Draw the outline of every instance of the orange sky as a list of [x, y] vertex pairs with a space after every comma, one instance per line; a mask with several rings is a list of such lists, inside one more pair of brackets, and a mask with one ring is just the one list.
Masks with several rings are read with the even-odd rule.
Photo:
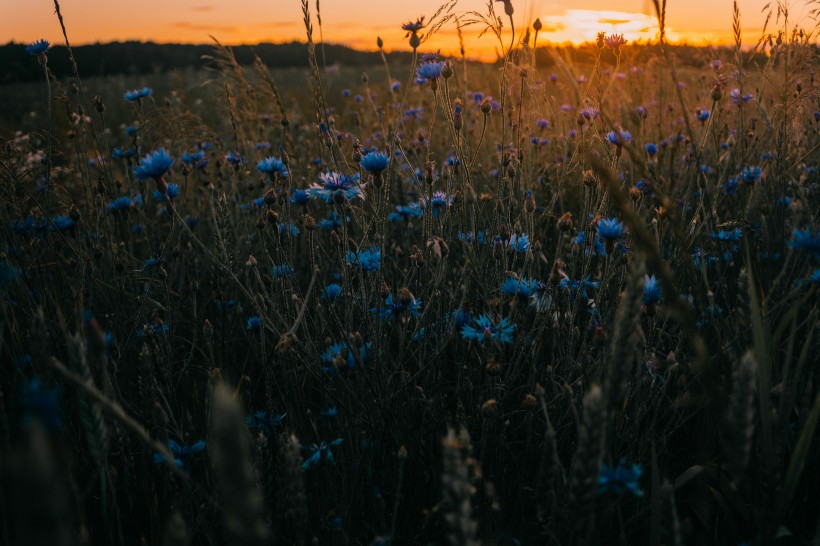
[[[61, 7], [71, 41], [75, 44], [121, 40], [204, 43], [210, 33], [226, 44], [304, 40], [300, 0], [236, 0], [229, 2], [210, 0], [139, 0], [132, 2], [113, 0], [62, 0]], [[650, 0], [578, 0], [572, 3], [553, 0], [514, 0], [516, 25], [520, 28], [540, 17], [546, 28], [539, 39], [576, 42], [594, 38], [597, 31], [626, 33], [627, 38], [654, 37], [657, 31]], [[320, 0], [325, 41], [373, 49], [377, 35], [382, 37], [388, 50], [408, 49], [400, 24], [422, 15], [431, 16], [442, 0], [415, 0], [409, 3], [390, 0]], [[732, 0], [669, 0], [667, 20], [669, 38], [697, 43], [724, 43], [731, 39]], [[52, 0], [0, 0], [0, 41], [30, 42], [40, 38], [63, 42]], [[751, 45], [759, 37], [765, 17], [759, 12], [768, 0], [740, 0], [745, 43]], [[469, 55], [487, 57], [496, 45], [487, 35], [479, 41], [476, 28], [464, 31]], [[452, 51], [456, 49], [456, 31], [453, 25], [444, 28], [426, 47]], [[460, 0], [455, 11], [467, 19], [467, 12], [474, 10], [486, 11], [486, 0]], [[794, 16], [805, 15], [803, 3], [793, 5]], [[503, 16], [503, 4], [495, 3], [497, 12]], [[315, 0], [309, 0], [315, 16]]]

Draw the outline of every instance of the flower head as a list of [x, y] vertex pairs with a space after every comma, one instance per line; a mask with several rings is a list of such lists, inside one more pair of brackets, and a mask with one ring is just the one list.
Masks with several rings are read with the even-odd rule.
[[284, 176], [288, 176], [288, 172], [284, 163], [280, 160], [274, 157], [269, 157], [263, 160], [262, 160], [257, 163], [257, 170], [265, 173], [271, 176], [277, 174]]
[[380, 308], [372, 308], [371, 311], [374, 315], [379, 315], [382, 320], [389, 321], [396, 317], [409, 318], [418, 318], [421, 314], [422, 301], [413, 297], [411, 293], [409, 298], [393, 298], [392, 294], [385, 299], [384, 305]]
[[313, 198], [318, 198], [330, 204], [341, 203], [346, 200], [351, 201], [356, 198], [364, 199], [364, 195], [361, 189], [366, 185], [358, 181], [358, 174], [350, 176], [334, 172], [328, 172], [319, 174], [321, 184], [314, 183], [310, 187], [308, 191]]
[[370, 152], [363, 157], [360, 163], [362, 169], [369, 172], [374, 175], [378, 175], [388, 167], [389, 159], [386, 154], [379, 152]]
[[744, 94], [737, 88], [730, 90], [730, 101], [734, 104], [741, 106], [753, 100], [755, 95], [748, 93]]
[[429, 61], [419, 65], [417, 69], [417, 78], [420, 83], [436, 80], [441, 77], [442, 71], [445, 65], [445, 61]]
[[608, 218], [599, 221], [596, 228], [598, 235], [606, 241], [614, 241], [621, 238], [624, 233], [624, 225], [616, 218]]
[[540, 283], [535, 280], [529, 280], [525, 277], [520, 278], [511, 277], [507, 277], [501, 287], [501, 292], [505, 295], [527, 301], [534, 295]]
[[335, 462], [333, 454], [330, 448], [340, 445], [343, 441], [341, 437], [327, 443], [323, 441], [318, 445], [314, 444], [311, 446], [302, 448], [312, 453], [304, 462], [302, 466], [303, 471], [305, 471], [313, 465], [319, 463], [324, 458], [329, 464], [334, 464]]
[[611, 131], [606, 134], [607, 139], [610, 143], [618, 146], [622, 146], [623, 144], [631, 142], [632, 136], [630, 132], [626, 130], [622, 130], [618, 131]]
[[160, 179], [174, 163], [174, 159], [170, 156], [164, 148], [161, 149], [148, 154], [141, 159], [139, 166], [133, 169], [134, 174], [138, 180], [145, 180], [151, 178]]
[[640, 488], [639, 481], [643, 471], [642, 467], [639, 464], [627, 465], [625, 459], [621, 459], [617, 467], [612, 468], [605, 464], [601, 466], [601, 471], [599, 477], [599, 487], [597, 493], [598, 495], [609, 493], [616, 495], [621, 495], [628, 492], [635, 496], [642, 496], [643, 492]]
[[321, 295], [322, 300], [332, 302], [339, 298], [343, 293], [342, 287], [336, 283], [329, 284], [322, 290]]
[[508, 242], [508, 250], [520, 253], [527, 253], [530, 247], [530, 242], [529, 237], [525, 232], [519, 235], [514, 233], [511, 236]]
[[36, 41], [26, 47], [26, 52], [32, 56], [36, 56], [44, 54], [49, 50], [50, 44], [47, 40], [43, 39]]
[[788, 246], [796, 250], [811, 254], [815, 260], [820, 260], [820, 232], [816, 232], [813, 235], [810, 228], [806, 228], [793, 231], [793, 238], [788, 242]]
[[[353, 344], [343, 341], [330, 344], [321, 355], [322, 361], [326, 365], [322, 368], [326, 371], [337, 371], [341, 369], [353, 370], [357, 364], [356, 352], [354, 353], [355, 348]], [[368, 351], [372, 344], [366, 343], [357, 348], [358, 360], [362, 363], [367, 362], [368, 356]]]
[[421, 30], [424, 26], [424, 21], [425, 17], [423, 16], [414, 22], [410, 21], [404, 24], [403, 24], [401, 28], [409, 33], [414, 32]]
[[381, 259], [380, 249], [377, 245], [368, 250], [360, 250], [356, 252], [349, 251], [346, 256], [346, 261], [348, 265], [360, 267], [362, 271], [369, 272], [374, 272], [380, 269], [380, 257]]
[[627, 41], [622, 34], [612, 34], [604, 38], [604, 42], [605, 46], [609, 48], [616, 49], [623, 45], [627, 44]]
[[662, 290], [660, 285], [655, 276], [656, 275], [646, 275], [644, 281], [644, 286], [643, 303], [646, 305], [651, 305], [660, 301], [662, 297]]
[[262, 328], [262, 323], [260, 317], [256, 315], [247, 318], [246, 329], [249, 331], [258, 331]]
[[124, 94], [124, 99], [129, 102], [133, 102], [138, 101], [149, 96], [154, 92], [150, 87], [145, 87], [141, 89], [128, 90]]
[[473, 320], [477, 326], [464, 325], [461, 330], [462, 337], [467, 340], [473, 340], [481, 343], [492, 340], [504, 344], [511, 344], [515, 330], [515, 324], [511, 323], [508, 318], [503, 318], [499, 321], [494, 323], [487, 315], [483, 314]]
[[[169, 440], [168, 445], [170, 451], [174, 459], [174, 464], [180, 468], [186, 468], [191, 455], [204, 451], [207, 443], [203, 440], [198, 441], [191, 446], [178, 444], [175, 440]], [[163, 454], [155, 453], [153, 459], [154, 464], [160, 464], [168, 461]]]

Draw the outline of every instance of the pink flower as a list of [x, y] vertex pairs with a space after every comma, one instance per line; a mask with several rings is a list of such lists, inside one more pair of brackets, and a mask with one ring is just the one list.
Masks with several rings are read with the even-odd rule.
[[627, 41], [622, 34], [614, 34], [607, 36], [604, 40], [605, 46], [614, 49], [626, 44]]

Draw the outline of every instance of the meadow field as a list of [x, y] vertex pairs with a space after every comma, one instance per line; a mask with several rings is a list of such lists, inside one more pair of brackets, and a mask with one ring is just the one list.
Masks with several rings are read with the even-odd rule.
[[[33, 42], [24, 61], [40, 66], [41, 82], [0, 85], [0, 477], [0, 545], [202, 545], [333, 544], [765, 545], [820, 544], [820, 331], [820, 95], [816, 29], [795, 26], [777, 4], [762, 43], [742, 45], [737, 11], [734, 46], [682, 52], [663, 40], [664, 3], [657, 5], [662, 33], [653, 43], [631, 44], [612, 34], [568, 52], [539, 38], [540, 21], [513, 30], [510, 0], [455, 18], [454, 2], [418, 21], [403, 22], [413, 63], [390, 61], [363, 68], [325, 63], [315, 6], [303, 1], [306, 28], [305, 67], [271, 70], [260, 60], [239, 64], [230, 48], [215, 42], [206, 69], [84, 78], [81, 64], [66, 78], [49, 71], [49, 43]], [[424, 47], [428, 36], [455, 23], [479, 25], [501, 53], [496, 63], [470, 62], [470, 52], [445, 57]]]

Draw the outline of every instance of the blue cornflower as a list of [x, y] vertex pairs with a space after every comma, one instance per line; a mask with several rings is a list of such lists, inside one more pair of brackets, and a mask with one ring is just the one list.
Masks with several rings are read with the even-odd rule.
[[658, 146], [653, 143], [649, 143], [645, 145], [645, 149], [649, 157], [653, 157], [657, 154], [658, 150]]
[[708, 120], [710, 116], [710, 111], [708, 110], [700, 109], [695, 112], [697, 118], [700, 122], [704, 122]]
[[441, 72], [445, 65], [445, 61], [430, 61], [420, 64], [417, 70], [417, 80], [419, 83], [423, 83], [427, 81], [434, 81], [441, 77]]
[[742, 94], [739, 89], [735, 88], [730, 91], [730, 101], [736, 105], [741, 106], [749, 102], [754, 99], [754, 95], [750, 93]]
[[342, 288], [339, 284], [335, 283], [331, 283], [325, 287], [322, 291], [321, 296], [322, 300], [332, 302], [342, 295]]
[[18, 405], [20, 412], [22, 425], [26, 426], [35, 418], [50, 430], [55, 431], [62, 428], [63, 422], [60, 405], [60, 390], [56, 387], [50, 388], [42, 384], [40, 378], [36, 377], [23, 383], [18, 394]]
[[652, 196], [654, 193], [649, 183], [645, 179], [641, 179], [635, 183], [635, 187], [642, 193]]
[[599, 281], [591, 281], [589, 275], [583, 280], [574, 280], [566, 278], [562, 278], [559, 282], [559, 288], [569, 292], [572, 298], [580, 291], [581, 297], [588, 298], [586, 288], [590, 288], [597, 289], [599, 286]]
[[643, 299], [643, 303], [646, 305], [651, 305], [660, 301], [662, 297], [662, 290], [660, 284], [654, 275], [646, 275], [644, 281], [645, 281]]
[[259, 410], [250, 415], [246, 416], [245, 421], [247, 428], [251, 431], [259, 431], [266, 432], [280, 424], [285, 416], [284, 414], [268, 415], [266, 411], [262, 410]]
[[258, 331], [262, 328], [262, 323], [260, 317], [255, 315], [248, 318], [246, 325], [246, 330], [251, 331]]
[[423, 114], [424, 110], [420, 107], [415, 107], [405, 110], [403, 113], [403, 117], [415, 120], [420, 120], [423, 118]]
[[548, 310], [551, 306], [552, 300], [552, 296], [546, 283], [539, 281], [532, 281], [532, 293], [530, 297], [530, 306], [535, 308], [536, 312], [542, 312]]
[[605, 464], [602, 465], [598, 481], [599, 485], [597, 494], [602, 494], [611, 493], [618, 495], [628, 492], [635, 496], [643, 496], [643, 492], [640, 488], [639, 481], [643, 471], [642, 467], [639, 464], [627, 465], [625, 459], [621, 459], [617, 467], [613, 468]]
[[[598, 118], [599, 114], [599, 109], [592, 107], [584, 107], [580, 112], [581, 116], [587, 120], [594, 120]], [[569, 110], [574, 109], [570, 106], [566, 105]], [[563, 105], [561, 109], [564, 109]]]
[[280, 223], [278, 226], [279, 236], [288, 235], [292, 237], [296, 237], [300, 232], [297, 226], [292, 222], [288, 223]]
[[760, 167], [756, 166], [748, 166], [743, 169], [742, 174], [743, 181], [748, 184], [752, 184], [757, 181], [762, 177], [762, 171]]
[[726, 231], [722, 229], [719, 232], [710, 234], [713, 239], [723, 242], [739, 242], [742, 238], [742, 232], [741, 228], [736, 228], [730, 231]]
[[72, 228], [76, 225], [73, 219], [68, 216], [62, 215], [59, 215], [52, 217], [48, 223], [48, 230], [53, 232], [54, 231], [60, 231], [60, 232], [68, 230]]
[[624, 225], [616, 218], [607, 218], [599, 221], [596, 228], [597, 234], [609, 244], [621, 238], [624, 233]]
[[148, 87], [143, 88], [138, 90], [137, 89], [124, 92], [124, 99], [129, 102], [134, 102], [140, 100], [149, 96], [153, 93], [152, 89]]
[[291, 277], [293, 272], [290, 266], [286, 264], [281, 265], [276, 265], [271, 268], [271, 273], [274, 278]]
[[170, 156], [164, 148], [147, 154], [140, 161], [140, 165], [132, 170], [139, 181], [151, 178], [157, 179], [163, 176], [174, 163], [174, 159]]
[[388, 167], [389, 159], [386, 154], [379, 152], [370, 152], [363, 157], [360, 164], [363, 169], [374, 175], [378, 175]]
[[507, 296], [514, 297], [527, 301], [533, 296], [539, 283], [534, 280], [529, 280], [525, 277], [519, 278], [507, 277], [501, 287], [501, 292]]
[[[432, 214], [435, 218], [439, 216], [441, 209], [445, 209], [451, 206], [453, 199], [453, 195], [447, 196], [442, 190], [437, 192], [433, 193], [431, 203]], [[421, 203], [426, 207], [428, 199], [422, 199]]]
[[338, 410], [336, 406], [332, 406], [327, 409], [320, 412], [323, 416], [330, 418], [334, 418], [338, 416]]
[[124, 196], [115, 199], [107, 204], [107, 208], [109, 211], [122, 212], [129, 210], [130, 208], [138, 206], [142, 204], [142, 198], [140, 194], [134, 197]]
[[167, 199], [172, 201], [174, 199], [179, 195], [180, 190], [178, 184], [173, 183], [168, 185], [166, 192], [164, 194], [158, 191], [153, 191], [152, 195], [155, 200], [159, 202], [163, 202]]
[[422, 301], [410, 295], [409, 300], [406, 304], [399, 299], [394, 299], [392, 295], [388, 295], [382, 308], [371, 308], [371, 313], [380, 315], [381, 320], [391, 320], [398, 316], [420, 317], [421, 313]]
[[194, 162], [204, 158], [204, 151], [200, 150], [200, 151], [194, 153], [184, 152], [180, 159], [183, 163], [190, 164]]
[[358, 182], [359, 177], [358, 174], [352, 176], [344, 175], [340, 173], [329, 172], [319, 174], [321, 184], [312, 184], [308, 191], [312, 197], [317, 197], [329, 204], [341, 203], [345, 200], [351, 201], [358, 197], [364, 200], [364, 195], [361, 189], [366, 185]]
[[515, 324], [511, 323], [508, 318], [503, 318], [495, 324], [487, 315], [483, 314], [478, 317], [474, 321], [478, 327], [474, 327], [469, 325], [464, 325], [461, 330], [462, 337], [467, 340], [473, 340], [482, 343], [489, 340], [494, 340], [500, 343], [511, 344], [515, 330]]
[[257, 162], [257, 170], [265, 173], [271, 176], [278, 174], [282, 176], [288, 176], [288, 171], [286, 165], [280, 160], [272, 156]]
[[449, 315], [449, 322], [457, 328], [459, 329], [464, 326], [469, 324], [472, 320], [472, 317], [470, 313], [462, 309], [454, 309]]
[[232, 152], [234, 151], [229, 151], [225, 157], [226, 162], [232, 165], [241, 165], [243, 162], [243, 158], [237, 153]]
[[392, 222], [397, 223], [415, 218], [423, 217], [423, 211], [417, 203], [412, 202], [407, 205], [398, 205], [395, 207], [395, 211], [388, 214], [388, 220]]
[[820, 284], [820, 268], [818, 268], [808, 277], [807, 281], [814, 284]]
[[32, 56], [36, 56], [47, 53], [51, 43], [44, 39], [36, 41], [26, 47], [26, 52]]
[[154, 323], [146, 324], [140, 329], [136, 330], [136, 336], [139, 338], [151, 337], [156, 336], [162, 336], [169, 333], [170, 329], [168, 323]]
[[487, 241], [485, 232], [479, 231], [476, 237], [472, 231], [465, 233], [460, 231], [457, 235], [458, 240], [466, 242], [471, 243], [475, 240], [479, 244], [483, 244]]
[[150, 258], [145, 260], [139, 270], [144, 271], [163, 265], [163, 261], [158, 258]]
[[381, 258], [380, 249], [377, 245], [368, 250], [360, 250], [356, 252], [349, 251], [346, 256], [346, 263], [352, 266], [356, 266], [367, 272], [374, 272], [380, 269], [380, 260]]
[[736, 195], [739, 185], [738, 181], [736, 177], [729, 177], [726, 182], [722, 186], [722, 190], [725, 195], [733, 196]]
[[112, 150], [112, 157], [116, 159], [122, 159], [129, 158], [135, 156], [137, 152], [136, 149], [128, 149], [124, 151], [121, 148], [117, 147]]
[[520, 253], [524, 253], [528, 252], [530, 247], [530, 243], [528, 235], [525, 233], [520, 234], [520, 235], [513, 233], [510, 238], [507, 245], [508, 246], [508, 250]]
[[[605, 245], [599, 236], [595, 236], [593, 241], [595, 253], [600, 256], [607, 256], [607, 251]], [[570, 241], [576, 246], [584, 247], [586, 243], [586, 233], [582, 231], [578, 231], [577, 236]], [[584, 248], [585, 255], [589, 255], [593, 250], [590, 248]]]
[[292, 192], [290, 199], [290, 203], [294, 205], [306, 205], [309, 201], [311, 196], [308, 190], [300, 189]]
[[[174, 459], [174, 464], [180, 468], [187, 468], [187, 462], [191, 455], [204, 451], [207, 443], [203, 440], [198, 441], [191, 446], [183, 445], [178, 444], [175, 440], [169, 440], [168, 445], [170, 451]], [[154, 452], [153, 459], [154, 464], [162, 464], [168, 459], [162, 454]]]
[[[335, 371], [340, 368], [353, 369], [356, 367], [357, 363], [356, 355], [349, 349], [354, 346], [344, 341], [340, 341], [332, 344], [322, 353], [321, 358], [325, 365], [323, 368], [326, 371]], [[358, 348], [358, 352], [359, 360], [363, 363], [367, 362], [368, 355], [368, 351], [372, 345], [370, 342]]]
[[305, 471], [313, 465], [319, 463], [323, 457], [328, 462], [331, 464], [335, 463], [334, 457], [331, 448], [339, 445], [343, 443], [343, 438], [338, 438], [330, 442], [326, 442], [322, 441], [319, 445], [313, 444], [309, 447], [302, 447], [306, 450], [311, 451], [311, 455], [305, 460], [302, 466], [303, 470]]
[[[325, 219], [320, 220], [317, 224], [317, 227], [324, 230], [331, 230], [342, 226], [342, 218], [340, 214], [336, 211], [332, 210]], [[346, 220], [350, 222], [350, 217], [346, 215]]]
[[811, 253], [814, 259], [816, 260], [820, 259], [820, 232], [817, 232], [813, 235], [810, 228], [806, 228], [799, 230], [793, 230], [793, 239], [787, 243], [789, 247], [802, 252]]
[[610, 143], [618, 146], [622, 146], [623, 144], [631, 142], [632, 136], [630, 132], [626, 130], [619, 131], [611, 131], [606, 134], [607, 139]]

